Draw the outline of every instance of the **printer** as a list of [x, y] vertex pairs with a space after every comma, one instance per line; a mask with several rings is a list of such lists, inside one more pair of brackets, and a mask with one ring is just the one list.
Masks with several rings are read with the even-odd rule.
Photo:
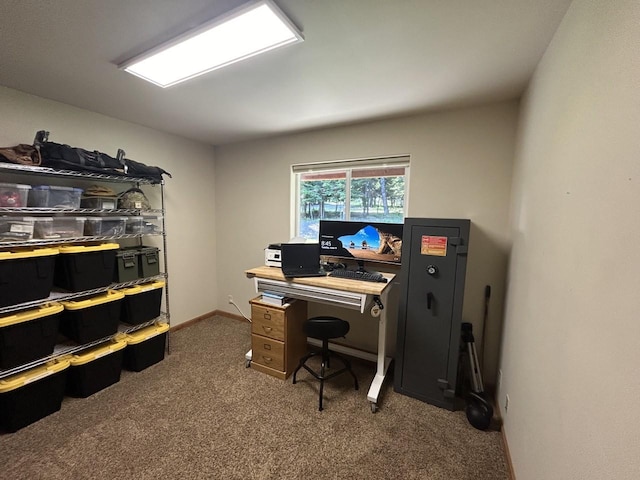
[[264, 250], [265, 254], [265, 265], [275, 267], [281, 267], [281, 246], [280, 242], [275, 244], [271, 244]]

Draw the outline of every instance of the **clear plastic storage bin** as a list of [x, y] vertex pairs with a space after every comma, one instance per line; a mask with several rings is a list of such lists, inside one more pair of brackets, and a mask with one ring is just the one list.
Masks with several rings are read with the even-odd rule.
[[7, 183], [0, 183], [0, 207], [12, 207], [16, 208], [27, 207], [28, 203], [28, 196], [31, 186], [27, 185]]
[[80, 208], [80, 202], [83, 189], [72, 187], [40, 185], [32, 187], [29, 193], [28, 206], [32, 207], [49, 208]]
[[127, 218], [126, 227], [126, 234], [153, 234], [162, 232], [162, 215], [150, 216], [146, 215], [144, 216], [133, 216]]
[[33, 238], [40, 239], [54, 239], [63, 238], [82, 237], [84, 234], [84, 224], [86, 219], [83, 217], [40, 217], [34, 219], [34, 231]]
[[84, 234], [90, 236], [115, 236], [124, 234], [127, 217], [88, 217], [85, 222]]
[[32, 239], [34, 228], [34, 217], [0, 216], [0, 242], [9, 242], [24, 241]]

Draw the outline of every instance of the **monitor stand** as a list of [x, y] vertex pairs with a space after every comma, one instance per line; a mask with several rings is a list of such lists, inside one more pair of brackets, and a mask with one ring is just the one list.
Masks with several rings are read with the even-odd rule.
[[366, 272], [365, 266], [365, 262], [362, 260], [357, 260], [357, 264], [358, 266], [357, 271], [360, 272]]

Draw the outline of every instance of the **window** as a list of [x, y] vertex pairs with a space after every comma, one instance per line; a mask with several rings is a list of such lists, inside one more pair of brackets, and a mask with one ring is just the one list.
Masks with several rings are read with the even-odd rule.
[[345, 220], [402, 223], [406, 214], [409, 165], [409, 156], [294, 165], [292, 169], [295, 183], [294, 232], [295, 236], [313, 240], [318, 240], [319, 220]]

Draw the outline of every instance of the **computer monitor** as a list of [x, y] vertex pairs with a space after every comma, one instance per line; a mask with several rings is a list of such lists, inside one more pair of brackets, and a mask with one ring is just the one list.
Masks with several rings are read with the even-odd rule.
[[362, 269], [364, 262], [373, 262], [393, 264], [401, 264], [403, 224], [357, 221], [340, 221], [320, 220], [319, 233], [320, 255], [343, 259], [357, 260]]

